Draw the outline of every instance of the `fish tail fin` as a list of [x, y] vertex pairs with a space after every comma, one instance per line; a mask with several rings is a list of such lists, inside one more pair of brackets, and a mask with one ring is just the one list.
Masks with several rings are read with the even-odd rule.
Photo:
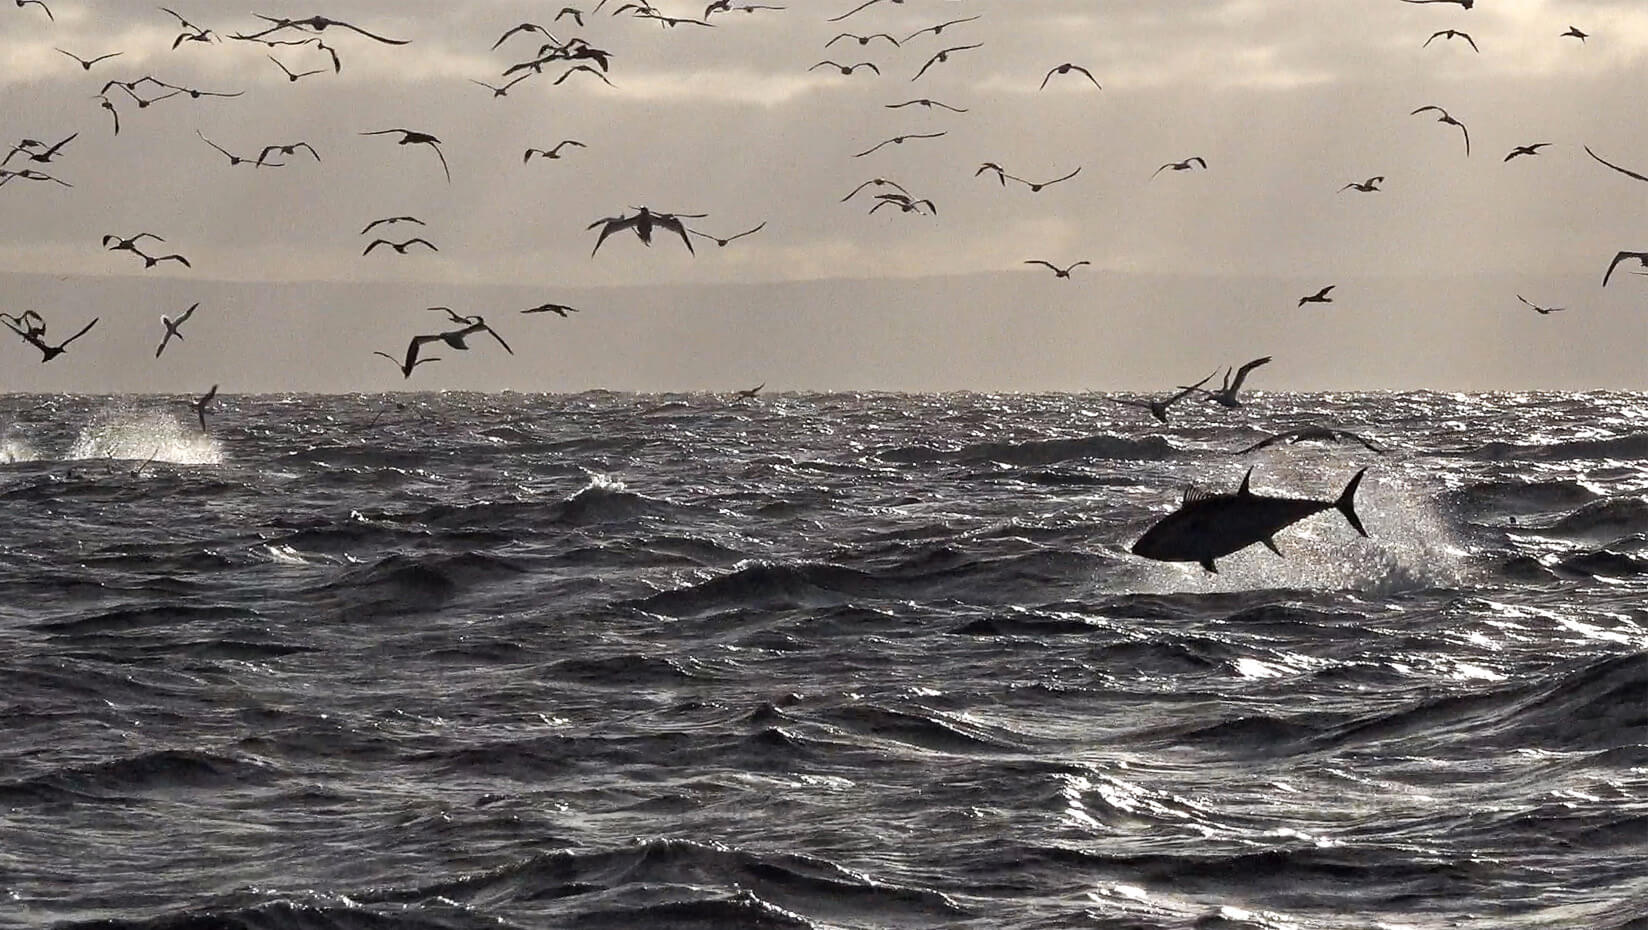
[[1350, 524], [1364, 537], [1369, 536], [1358, 516], [1354, 508], [1354, 495], [1365, 473], [1366, 467], [1356, 473], [1334, 505], [1345, 517]]

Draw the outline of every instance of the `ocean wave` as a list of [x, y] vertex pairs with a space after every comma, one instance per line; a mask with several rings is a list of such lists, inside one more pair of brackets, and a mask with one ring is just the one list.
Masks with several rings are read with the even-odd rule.
[[124, 800], [134, 795], [200, 790], [222, 790], [267, 784], [279, 776], [279, 772], [271, 763], [189, 749], [163, 749], [92, 764], [62, 767], [21, 781], [0, 784], [0, 797], [54, 800], [59, 798], [76, 799]]
[[1616, 460], [1640, 461], [1648, 458], [1648, 434], [1635, 433], [1606, 439], [1585, 439], [1531, 444], [1503, 441], [1494, 441], [1483, 444], [1471, 453], [1472, 457], [1492, 461], [1512, 460], [1519, 461]]
[[1540, 531], [1568, 538], [1607, 540], [1648, 532], [1648, 498], [1632, 496], [1616, 496], [1588, 503]]
[[978, 443], [953, 450], [938, 449], [922, 446], [906, 446], [880, 451], [876, 457], [883, 461], [905, 464], [961, 463], [965, 464], [989, 462], [1020, 466], [1046, 466], [1074, 460], [1099, 460], [1162, 461], [1183, 454], [1164, 438], [1157, 436], [1140, 439], [1110, 435], [1098, 435], [1080, 438]]

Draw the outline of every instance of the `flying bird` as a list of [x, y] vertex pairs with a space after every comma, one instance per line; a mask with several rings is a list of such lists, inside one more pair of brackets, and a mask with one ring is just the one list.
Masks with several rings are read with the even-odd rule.
[[868, 35], [861, 35], [849, 33], [841, 33], [827, 42], [825, 48], [829, 47], [842, 39], [853, 39], [861, 46], [866, 46], [873, 38], [884, 38], [896, 47], [900, 45], [899, 41], [887, 33], [876, 33]]
[[34, 140], [23, 140], [23, 144], [16, 145], [0, 162], [0, 166], [8, 164], [13, 156], [21, 154], [31, 161], [43, 164], [49, 163], [60, 154], [64, 146], [78, 136], [78, 131], [48, 147], [41, 143]]
[[121, 52], [109, 53], [95, 57], [89, 60], [80, 58], [79, 56], [60, 48], [54, 49], [74, 60], [82, 66], [83, 70], [89, 71], [93, 65], [101, 61], [121, 55]]
[[623, 229], [633, 229], [644, 244], [650, 247], [653, 226], [677, 233], [691, 253], [695, 253], [685, 226], [679, 217], [686, 216], [697, 218], [702, 215], [655, 213], [643, 205], [635, 215], [604, 218], [592, 222], [586, 229], [592, 229], [598, 226], [602, 228], [591, 254], [592, 258], [608, 236]]
[[998, 177], [998, 181], [1004, 188], [1006, 179], [1010, 176], [1006, 174], [999, 164], [992, 162], [983, 162], [975, 172], [975, 178], [986, 172], [992, 172]]
[[[54, 22], [55, 18], [50, 9], [42, 0], [15, 0], [15, 5], [20, 9], [30, 4], [39, 5], [48, 17], [48, 19]], [[894, 1], [899, 3], [899, 0]]]
[[438, 336], [421, 336], [412, 338], [404, 355], [404, 360], [398, 360], [393, 356], [381, 351], [374, 351], [373, 355], [378, 355], [390, 360], [403, 373], [403, 378], [408, 379], [417, 365], [442, 360], [438, 357], [419, 357], [419, 351], [422, 345], [429, 341], [438, 340]]
[[178, 262], [186, 267], [192, 267], [188, 259], [179, 254], [172, 254], [156, 257], [148, 255], [134, 248], [133, 251], [144, 259], [145, 263], [145, 269], [151, 268], [164, 261], [174, 261]]
[[1447, 39], [1462, 38], [1472, 47], [1473, 51], [1480, 52], [1479, 48], [1468, 33], [1450, 28], [1450, 29], [1439, 30], [1431, 35], [1421, 47], [1426, 47], [1436, 38], [1440, 37]]
[[414, 237], [405, 241], [397, 243], [385, 239], [379, 238], [372, 241], [361, 254], [365, 256], [380, 245], [387, 245], [399, 254], [405, 255], [407, 248], [414, 244], [422, 244], [426, 246], [432, 251], [440, 251], [434, 244], [421, 237]]
[[451, 347], [460, 350], [467, 350], [466, 337], [478, 332], [485, 332], [492, 336], [509, 354], [514, 355], [513, 350], [503, 338], [485, 322], [484, 318], [479, 315], [465, 316], [458, 314], [449, 307], [431, 307], [427, 309], [442, 311], [455, 323], [464, 326], [462, 330], [442, 332], [430, 338], [440, 339]]
[[1086, 260], [1078, 261], [1064, 268], [1059, 267], [1050, 262], [1043, 260], [1026, 260], [1024, 264], [1032, 264], [1041, 265], [1046, 267], [1055, 273], [1056, 278], [1068, 279], [1072, 270], [1077, 267], [1091, 264], [1091, 262]]
[[1040, 192], [1043, 188], [1072, 178], [1081, 171], [1081, 166], [1065, 175], [1044, 182], [1032, 182], [1022, 178], [1011, 175], [1005, 175], [1005, 178], [1014, 180], [1025, 184], [1033, 192]]
[[1565, 310], [1567, 308], [1559, 307], [1543, 307], [1535, 304], [1527, 300], [1518, 293], [1517, 299], [1530, 308], [1541, 315], [1547, 315], [1551, 313]]
[[735, 390], [736, 395], [742, 399], [754, 399], [765, 386], [765, 382], [762, 383], [752, 388]]
[[100, 318], [95, 318], [72, 336], [55, 346], [50, 345], [44, 342], [43, 335], [44, 330], [43, 325], [37, 332], [32, 328], [24, 330], [19, 330], [7, 323], [16, 333], [43, 353], [42, 363], [48, 362], [62, 354], [68, 345], [84, 335], [98, 323]]
[[469, 81], [492, 91], [494, 98], [504, 97], [512, 87], [531, 76], [532, 75], [524, 73], [505, 84], [501, 86], [496, 86], [486, 82], [473, 79]]
[[569, 313], [581, 312], [576, 308], [566, 305], [551, 303], [546, 303], [532, 308], [524, 309], [518, 312], [523, 314], [554, 313], [563, 318], [567, 318]]
[[1377, 192], [1382, 190], [1378, 185], [1385, 180], [1384, 176], [1373, 176], [1362, 182], [1354, 182], [1348, 183], [1340, 189], [1340, 192], [1347, 190], [1353, 189], [1360, 192]]
[[1183, 171], [1190, 170], [1194, 165], [1198, 165], [1205, 171], [1207, 167], [1205, 160], [1198, 156], [1192, 156], [1182, 161], [1165, 163], [1153, 172], [1152, 179], [1163, 170]]
[[394, 224], [402, 222], [407, 222], [422, 226], [428, 225], [421, 220], [413, 216], [408, 215], [404, 215], [377, 219], [369, 223], [360, 231], [359, 235], [364, 235], [372, 229], [381, 224]]
[[360, 135], [374, 135], [400, 133], [403, 137], [397, 141], [397, 145], [425, 144], [435, 151], [441, 162], [446, 178], [449, 183], [451, 179], [449, 169], [443, 153], [439, 147], [440, 140], [432, 135], [421, 132], [398, 128], [384, 130], [361, 132]]
[[1387, 451], [1364, 437], [1351, 432], [1318, 425], [1312, 425], [1276, 433], [1269, 437], [1242, 449], [1232, 452], [1233, 455], [1243, 455], [1283, 442], [1290, 444], [1301, 442], [1338, 442], [1351, 441], [1359, 443], [1369, 450], [1381, 454]]
[[1648, 252], [1640, 252], [1620, 251], [1613, 259], [1608, 268], [1603, 279], [1603, 286], [1606, 287], [1613, 271], [1622, 261], [1635, 260], [1639, 262], [1643, 268], [1648, 269]]
[[1299, 298], [1298, 303], [1298, 307], [1302, 307], [1307, 303], [1324, 303], [1333, 302], [1333, 298], [1327, 296], [1328, 293], [1336, 287], [1336, 285], [1329, 285], [1322, 288], [1314, 294]]
[[301, 148], [307, 151], [318, 162], [322, 161], [314, 148], [309, 143], [301, 141], [296, 143], [267, 145], [261, 151], [255, 162], [256, 167], [266, 164], [265, 159], [272, 153], [276, 152], [288, 156], [295, 156], [296, 150]]
[[100, 101], [100, 107], [110, 112], [113, 122], [113, 134], [118, 136], [120, 130], [120, 126], [118, 112], [109, 99], [104, 94], [98, 94], [93, 96]]
[[1169, 421], [1168, 410], [1175, 403], [1199, 389], [1204, 384], [1213, 377], [1212, 373], [1193, 385], [1182, 387], [1178, 392], [1160, 400], [1140, 401], [1119, 398], [1107, 397], [1110, 402], [1138, 407], [1147, 410], [1160, 422], [1166, 425]]
[[338, 26], [384, 44], [395, 45], [403, 45], [410, 44], [410, 40], [399, 40], [387, 38], [373, 33], [349, 23], [330, 19], [319, 15], [309, 17], [305, 19], [290, 19], [271, 17], [254, 13], [258, 18], [276, 24], [270, 28], [249, 36], [235, 35], [236, 39], [255, 39], [285, 29], [292, 28], [320, 33], [332, 26]]
[[189, 403], [197, 414], [203, 432], [207, 429], [206, 415], [209, 407], [218, 392], [219, 384], [214, 384], [204, 395]]
[[718, 247], [724, 247], [732, 241], [752, 234], [761, 230], [766, 224], [766, 220], [754, 227], [724, 238], [718, 237], [693, 229], [687, 229], [690, 234], [715, 241]]
[[1538, 155], [1541, 148], [1551, 145], [1553, 143], [1538, 143], [1530, 145], [1524, 145], [1516, 146], [1502, 161], [1507, 162], [1516, 157], [1525, 155], [1529, 156]]
[[1566, 32], [1562, 33], [1559, 37], [1574, 37], [1578, 39], [1583, 43], [1588, 36], [1588, 34], [1580, 30], [1576, 27], [1570, 26]]
[[1202, 388], [1202, 393], [1209, 395], [1209, 399], [1229, 408], [1240, 407], [1241, 403], [1237, 400], [1237, 394], [1250, 371], [1271, 361], [1271, 357], [1268, 356], [1253, 360], [1243, 365], [1235, 371], [1234, 381], [1231, 377], [1231, 371], [1227, 368], [1220, 390], [1210, 392]]
[[155, 352], [155, 358], [159, 358], [171, 339], [176, 338], [182, 341], [183, 335], [180, 330], [181, 325], [190, 318], [200, 304], [196, 302], [189, 307], [184, 313], [174, 320], [162, 314], [161, 320], [165, 328], [162, 340]]
[[936, 36], [941, 35], [944, 29], [950, 26], [974, 21], [980, 19], [981, 15], [974, 16], [942, 22], [916, 31], [907, 36], [903, 41], [907, 42], [923, 34], [930, 32]]
[[546, 150], [537, 148], [527, 148], [523, 157], [523, 163], [527, 162], [534, 153], [545, 159], [558, 159], [562, 157], [559, 153], [562, 148], [568, 145], [581, 148], [588, 147], [583, 143], [577, 140], [567, 139], [559, 142], [550, 149]]
[[107, 251], [126, 250], [138, 252], [137, 243], [146, 238], [152, 238], [160, 242], [165, 242], [163, 238], [155, 234], [147, 232], [141, 232], [129, 238], [123, 238], [116, 235], [103, 235], [101, 242]]
[[547, 36], [556, 46], [561, 44], [548, 30], [541, 26], [530, 22], [524, 22], [505, 31], [490, 49], [495, 50], [505, 41], [515, 34], [533, 32]]
[[231, 166], [237, 166], [243, 163], [249, 164], [254, 167], [271, 166], [284, 166], [284, 163], [266, 163], [260, 158], [255, 160], [249, 157], [239, 156], [230, 152], [221, 146], [207, 138], [197, 129], [197, 135], [207, 144], [225, 156]]
[[274, 62], [287, 77], [290, 82], [295, 82], [304, 77], [316, 74], [324, 73], [324, 68], [308, 70], [294, 73], [278, 59], [269, 54], [269, 59]]
[[70, 183], [43, 172], [33, 169], [24, 169], [20, 171], [15, 171], [0, 169], [0, 187], [14, 177], [35, 181], [51, 181], [65, 187], [74, 187]]
[[885, 178], [878, 177], [866, 181], [858, 185], [847, 195], [841, 198], [839, 202], [846, 202], [867, 187], [873, 186], [878, 187], [889, 186], [908, 196], [909, 192], [898, 183]]
[[1046, 73], [1039, 89], [1045, 89], [1051, 77], [1057, 74], [1061, 75], [1076, 71], [1087, 77], [1094, 86], [1102, 90], [1102, 87], [1088, 70], [1081, 66], [1067, 62], [1054, 67]]
[[941, 50], [928, 59], [921, 68], [910, 81], [914, 81], [920, 78], [933, 64], [947, 62], [952, 53], [981, 47], [983, 43], [974, 43], [974, 44], [952, 47]]
[[844, 65], [831, 60], [823, 60], [809, 67], [808, 71], [815, 70], [820, 67], [832, 67], [838, 70], [843, 75], [850, 75], [860, 68], [867, 68], [878, 75], [880, 74], [879, 68], [874, 63], [868, 62], [860, 62], [849, 65]]
[[912, 105], [920, 105], [925, 108], [930, 109], [935, 106], [957, 113], [965, 113], [970, 111], [966, 108], [959, 108], [927, 98], [918, 98], [900, 103], [883, 105], [887, 108], [900, 108]]
[[914, 199], [907, 194], [895, 193], [882, 193], [874, 196], [878, 202], [867, 212], [872, 214], [883, 207], [890, 205], [896, 205], [905, 213], [922, 213], [921, 209], [924, 204], [930, 215], [936, 215], [936, 205], [929, 199]]
[[583, 13], [580, 9], [568, 6], [561, 9], [552, 20], [557, 22], [564, 17], [570, 16], [579, 27], [584, 27]]
[[[865, 0], [867, 1], [839, 16], [828, 19], [827, 22], [838, 22], [881, 1], [879, 0]], [[890, 0], [895, 4], [901, 4], [905, 0]]]
[[1463, 123], [1454, 118], [1443, 108], [1432, 105], [1427, 105], [1410, 112], [1410, 116], [1429, 111], [1435, 111], [1440, 114], [1437, 120], [1439, 122], [1456, 126], [1461, 129], [1464, 136], [1465, 151], [1468, 158], [1470, 151], [1470, 143], [1468, 131]]
[[1607, 161], [1585, 146], [1585, 150], [1593, 159], [1615, 171], [1637, 180], [1648, 182], [1648, 176], [1627, 169]]
[[610, 87], [615, 87], [601, 70], [586, 64], [580, 64], [571, 67], [552, 83], [557, 86], [568, 79], [573, 73], [584, 72], [592, 74]]
[[932, 133], [916, 133], [896, 136], [881, 142], [864, 151], [857, 153], [853, 157], [862, 157], [890, 144], [902, 144], [908, 139], [916, 138], [923, 139], [940, 137], [946, 135], [948, 131], [941, 131]]

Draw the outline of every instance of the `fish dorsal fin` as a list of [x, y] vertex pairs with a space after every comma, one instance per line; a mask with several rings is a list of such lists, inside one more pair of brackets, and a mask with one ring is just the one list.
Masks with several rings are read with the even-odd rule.
[[1237, 493], [1238, 496], [1243, 497], [1251, 496], [1250, 481], [1252, 469], [1250, 468], [1244, 477]]

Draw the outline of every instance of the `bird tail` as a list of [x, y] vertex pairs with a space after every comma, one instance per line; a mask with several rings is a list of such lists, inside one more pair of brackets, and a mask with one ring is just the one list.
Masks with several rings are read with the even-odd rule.
[[1342, 513], [1355, 530], [1364, 537], [1369, 536], [1357, 514], [1354, 508], [1354, 495], [1365, 473], [1366, 467], [1356, 473], [1335, 503], [1335, 507]]

